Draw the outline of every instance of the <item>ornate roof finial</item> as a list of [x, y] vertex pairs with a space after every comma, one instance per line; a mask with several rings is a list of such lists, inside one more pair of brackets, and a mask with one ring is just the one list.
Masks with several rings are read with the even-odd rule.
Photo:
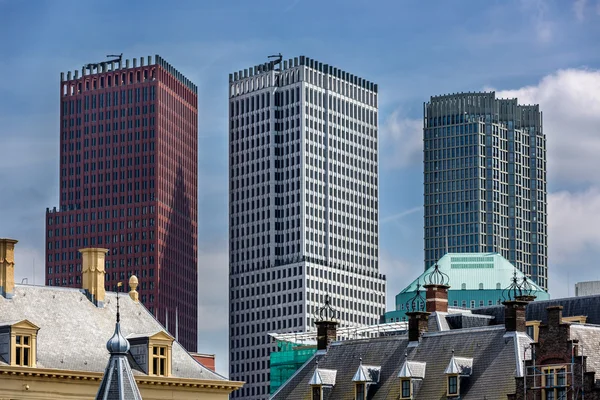
[[426, 300], [421, 294], [420, 290], [421, 286], [419, 281], [417, 280], [415, 295], [406, 302], [406, 308], [407, 312], [414, 312], [425, 311]]
[[120, 281], [117, 285], [117, 295], [116, 300], [117, 304], [116, 309], [117, 307], [116, 320], [115, 331], [113, 335], [109, 340], [106, 345], [108, 350], [111, 354], [126, 354], [130, 347], [128, 340], [123, 336], [120, 330], [120, 316], [119, 293], [119, 288], [123, 285]]
[[438, 285], [447, 286], [449, 282], [449, 276], [445, 273], [440, 270], [438, 264], [436, 263], [433, 270], [427, 275], [426, 275], [424, 279], [427, 285]]
[[536, 297], [531, 294], [533, 294], [534, 288], [529, 281], [529, 279], [525, 276], [519, 279], [516, 267], [510, 280], [510, 285], [504, 289], [502, 294], [504, 301], [511, 301], [520, 300], [531, 301]]
[[340, 311], [337, 310], [331, 305], [328, 293], [325, 297], [324, 305], [320, 307], [315, 315], [315, 321], [336, 321]]

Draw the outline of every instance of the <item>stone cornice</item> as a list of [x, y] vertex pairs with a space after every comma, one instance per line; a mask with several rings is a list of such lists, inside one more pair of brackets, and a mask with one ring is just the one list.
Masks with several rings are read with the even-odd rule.
[[[205, 389], [230, 392], [238, 389], [242, 387], [245, 382], [222, 380], [210, 380], [183, 378], [176, 377], [140, 376], [134, 376], [138, 385], [145, 386], [172, 386]], [[96, 381], [101, 382], [104, 373], [67, 370], [5, 366], [0, 366], [0, 375], [26, 376], [43, 379], [82, 380]]]

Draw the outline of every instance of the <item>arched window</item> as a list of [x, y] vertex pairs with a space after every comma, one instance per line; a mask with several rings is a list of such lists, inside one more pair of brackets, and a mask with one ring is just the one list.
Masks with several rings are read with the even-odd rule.
[[497, 283], [496, 285], [496, 289], [499, 290], [501, 290], [501, 283]]
[[479, 290], [483, 290], [484, 288], [484, 287], [483, 283], [479, 283]]
[[466, 283], [462, 283], [461, 286], [461, 290], [466, 290]]

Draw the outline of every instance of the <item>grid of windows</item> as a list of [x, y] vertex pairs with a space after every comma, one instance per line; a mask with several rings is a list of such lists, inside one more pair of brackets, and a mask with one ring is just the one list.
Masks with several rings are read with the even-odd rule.
[[540, 106], [520, 106], [515, 99], [497, 100], [494, 93], [469, 93], [434, 97], [425, 105], [424, 128], [424, 190], [425, 210], [424, 225], [425, 267], [429, 267], [447, 252], [499, 252], [524, 273], [530, 276], [542, 287], [547, 289], [547, 233], [546, 144], [542, 129]]
[[385, 279], [378, 272], [378, 237], [377, 94], [375, 85], [302, 57], [282, 63], [282, 70], [266, 65], [230, 76], [229, 132], [230, 206], [230, 378], [246, 381], [245, 387], [231, 396], [249, 399], [267, 399], [269, 394], [269, 353], [275, 349], [268, 332], [300, 332], [313, 329], [313, 315], [323, 303], [326, 294], [331, 294], [333, 305], [340, 310], [340, 321], [343, 326], [372, 324], [378, 321], [384, 307]]
[[140, 299], [161, 322], [166, 323], [166, 313], [178, 311], [180, 341], [189, 351], [194, 351], [197, 344], [197, 155], [197, 88], [157, 55], [153, 63], [121, 67], [103, 65], [80, 76], [61, 78], [60, 179], [60, 206], [46, 212], [46, 281], [47, 285], [81, 287], [81, 257], [78, 250], [85, 247], [103, 247], [109, 250], [106, 257], [106, 289], [115, 291], [118, 280], [125, 282], [133, 273], [140, 278]]

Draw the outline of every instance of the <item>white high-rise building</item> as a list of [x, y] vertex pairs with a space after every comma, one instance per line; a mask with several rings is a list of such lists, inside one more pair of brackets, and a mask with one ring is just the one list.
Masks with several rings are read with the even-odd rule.
[[377, 323], [385, 308], [385, 277], [379, 273], [378, 182], [378, 102], [377, 85], [333, 67], [303, 56], [288, 60], [277, 60], [229, 75], [229, 174], [230, 354], [230, 379], [246, 381], [243, 389], [233, 394], [233, 398], [266, 399], [269, 395], [269, 354], [275, 349], [268, 332], [303, 332], [314, 329], [314, 313], [329, 294], [333, 305], [339, 312], [340, 326], [359, 326]]

